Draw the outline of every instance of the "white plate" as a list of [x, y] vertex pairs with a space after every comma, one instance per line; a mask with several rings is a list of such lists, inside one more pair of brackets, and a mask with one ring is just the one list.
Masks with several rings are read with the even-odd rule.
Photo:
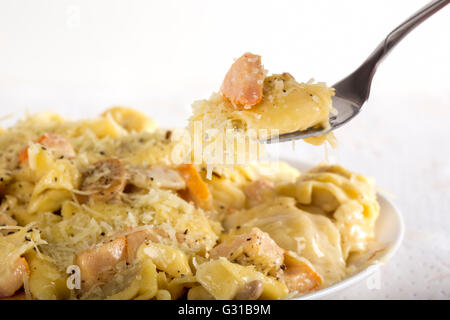
[[[316, 299], [325, 298], [359, 282], [367, 278], [374, 273], [393, 256], [398, 249], [402, 241], [404, 234], [404, 224], [402, 216], [399, 209], [386, 197], [379, 193], [376, 194], [380, 205], [380, 214], [377, 220], [375, 228], [376, 236], [376, 247], [386, 249], [376, 254], [376, 258], [377, 262], [363, 269], [342, 281], [324, 289], [308, 294], [292, 300]], [[312, 165], [306, 165], [297, 161], [283, 160], [303, 172], [312, 167]]]

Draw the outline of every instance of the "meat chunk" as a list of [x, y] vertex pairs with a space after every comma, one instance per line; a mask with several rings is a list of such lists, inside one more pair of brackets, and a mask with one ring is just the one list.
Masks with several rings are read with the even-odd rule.
[[0, 298], [4, 298], [13, 296], [17, 290], [19, 290], [23, 285], [24, 277], [28, 276], [30, 272], [29, 269], [28, 264], [25, 258], [21, 257], [16, 260], [16, 262], [8, 266], [7, 265], [7, 270], [2, 270], [0, 280]]
[[[73, 158], [76, 154], [72, 146], [68, 140], [63, 136], [51, 133], [46, 133], [34, 142], [38, 143], [53, 153], [57, 157]], [[19, 155], [19, 161], [22, 166], [28, 159], [28, 148], [25, 148]]]
[[185, 188], [186, 184], [183, 178], [179, 172], [173, 169], [168, 168], [161, 166], [155, 166], [150, 168], [138, 167], [133, 167], [127, 168], [128, 178], [128, 183], [133, 185], [139, 188], [148, 189], [152, 188], [152, 187], [165, 189], [180, 190]]
[[314, 268], [306, 259], [299, 257], [294, 253], [290, 252], [286, 252], [284, 257], [285, 259], [285, 264], [284, 271], [282, 276], [282, 280], [284, 281], [290, 292], [295, 291], [299, 293], [306, 293], [314, 290], [319, 287], [322, 283], [322, 278], [314, 269]]
[[272, 238], [266, 233], [257, 228], [253, 228], [250, 233], [243, 234], [232, 238], [220, 244], [211, 250], [211, 258], [225, 257], [231, 261], [246, 265], [255, 265], [258, 270], [267, 273], [275, 274], [279, 271], [284, 259], [284, 250], [278, 246]]
[[263, 96], [263, 88], [265, 75], [260, 56], [249, 53], [246, 53], [235, 61], [227, 73], [224, 79], [220, 90], [222, 95], [229, 99], [234, 105], [252, 106], [255, 105], [261, 101]]
[[155, 228], [150, 229], [146, 229], [130, 233], [126, 236], [127, 244], [127, 256], [128, 254], [127, 261], [132, 262], [135, 260], [137, 252], [139, 248], [145, 241], [149, 241], [155, 243], [159, 243], [161, 238], [168, 238], [169, 236], [165, 231]]
[[84, 290], [87, 290], [95, 285], [101, 285], [111, 278], [113, 269], [118, 263], [127, 259], [127, 242], [125, 237], [120, 237], [118, 238], [102, 244], [78, 254], [76, 258], [76, 264], [80, 267], [82, 284]]
[[111, 158], [98, 161], [91, 166], [83, 175], [83, 180], [81, 190], [87, 194], [91, 198], [97, 201], [101, 201], [120, 200], [120, 194], [124, 190], [126, 183], [126, 172], [125, 165], [118, 159]]

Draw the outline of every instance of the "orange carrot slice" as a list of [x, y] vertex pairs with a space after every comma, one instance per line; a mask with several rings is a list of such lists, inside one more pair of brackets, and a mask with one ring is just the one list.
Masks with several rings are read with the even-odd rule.
[[209, 210], [211, 207], [211, 195], [208, 188], [207, 184], [203, 181], [200, 175], [196, 169], [192, 164], [184, 164], [177, 167], [180, 173], [185, 180], [187, 189], [190, 197], [193, 201], [195, 205], [205, 210]]

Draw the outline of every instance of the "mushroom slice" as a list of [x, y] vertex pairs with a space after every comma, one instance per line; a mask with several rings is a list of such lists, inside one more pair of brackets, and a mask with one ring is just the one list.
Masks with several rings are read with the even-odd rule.
[[126, 172], [125, 165], [118, 159], [110, 158], [98, 161], [91, 166], [83, 175], [83, 180], [81, 190], [87, 194], [91, 198], [98, 201], [120, 200], [120, 193], [124, 190], [126, 183]]

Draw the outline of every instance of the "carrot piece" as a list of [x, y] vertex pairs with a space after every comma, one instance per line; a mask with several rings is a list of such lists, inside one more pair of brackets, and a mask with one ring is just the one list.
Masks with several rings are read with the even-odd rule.
[[24, 149], [19, 153], [19, 163], [21, 167], [28, 159], [28, 147]]
[[208, 210], [211, 208], [211, 195], [208, 188], [207, 184], [203, 181], [200, 175], [196, 169], [192, 164], [183, 164], [178, 167], [178, 170], [184, 179], [185, 181], [189, 196], [193, 201], [195, 205], [203, 209]]

